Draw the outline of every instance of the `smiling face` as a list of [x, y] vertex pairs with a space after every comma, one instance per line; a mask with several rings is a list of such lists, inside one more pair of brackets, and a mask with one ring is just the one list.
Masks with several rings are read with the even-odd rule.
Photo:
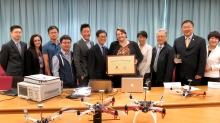
[[34, 36], [34, 43], [35, 49], [40, 47], [42, 42], [40, 38], [41, 37], [36, 36], [35, 38]]
[[91, 31], [89, 27], [85, 27], [87, 28], [83, 28], [81, 32], [82, 37], [86, 40], [88, 41], [90, 37], [91, 33]]
[[126, 41], [126, 34], [122, 32], [119, 30], [117, 30], [116, 33], [117, 40], [120, 42], [122, 42]]
[[166, 42], [167, 38], [167, 36], [165, 32], [166, 31], [159, 31], [158, 33], [157, 31], [157, 36], [156, 36], [158, 44], [161, 45], [162, 45]]
[[146, 42], [146, 40], [147, 38], [141, 35], [140, 36], [139, 34], [138, 39], [140, 45], [144, 45]]
[[182, 25], [182, 30], [183, 34], [187, 37], [189, 37], [193, 34], [194, 30], [194, 26], [189, 22], [185, 23]]
[[215, 37], [211, 37], [209, 40], [209, 44], [214, 47], [216, 47], [218, 45], [219, 41], [219, 39]]
[[99, 44], [103, 46], [104, 45], [106, 41], [106, 36], [107, 38], [106, 33], [100, 33], [98, 37], [96, 37], [96, 38], [99, 43]]
[[60, 41], [60, 45], [63, 51], [67, 52], [65, 53], [69, 52], [71, 45], [71, 40], [69, 39], [63, 39], [61, 43]]

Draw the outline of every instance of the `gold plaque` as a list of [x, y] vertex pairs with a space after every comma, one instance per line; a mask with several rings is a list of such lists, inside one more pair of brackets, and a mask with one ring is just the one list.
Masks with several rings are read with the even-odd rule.
[[107, 74], [112, 75], [125, 75], [136, 74], [136, 65], [134, 64], [135, 62], [135, 55], [122, 55], [124, 56], [118, 55], [110, 55], [108, 56], [107, 57]]

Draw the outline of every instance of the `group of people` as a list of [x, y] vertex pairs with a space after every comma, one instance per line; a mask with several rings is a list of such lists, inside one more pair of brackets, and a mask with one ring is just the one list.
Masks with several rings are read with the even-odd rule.
[[[125, 30], [121, 28], [116, 29], [116, 35], [117, 41], [113, 41], [108, 49], [105, 45], [107, 34], [106, 30], [98, 30], [96, 33], [97, 44], [90, 40], [91, 30], [89, 24], [82, 24], [80, 28], [81, 39], [73, 44], [73, 50], [71, 51], [72, 38], [67, 35], [62, 35], [58, 41], [59, 33], [59, 29], [55, 26], [50, 26], [48, 29], [48, 35], [51, 40], [42, 46], [42, 37], [37, 34], [31, 36], [28, 50], [26, 43], [19, 40], [22, 38], [22, 28], [17, 25], [11, 26], [10, 30], [11, 38], [13, 39], [2, 45], [0, 63], [8, 76], [21, 76], [37, 74], [43, 74], [60, 77], [63, 82], [63, 88], [82, 87], [88, 86], [89, 79], [111, 79], [115, 88], [121, 87], [121, 79], [123, 76], [128, 77], [143, 77], [143, 82], [144, 84], [147, 78], [151, 79], [152, 86], [163, 86], [163, 82], [171, 82], [173, 77], [182, 84], [188, 84], [189, 79], [193, 80], [192, 85], [207, 85], [208, 80], [209, 81], [219, 82], [220, 59], [218, 43], [220, 39], [220, 33], [216, 31], [211, 32], [207, 35], [209, 43], [206, 47], [205, 39], [194, 34], [194, 23], [190, 20], [185, 20], [181, 26], [184, 35], [176, 39], [175, 39], [173, 47], [166, 42], [168, 38], [166, 29], [159, 29], [156, 33], [157, 44], [153, 49], [147, 42], [148, 35], [146, 31], [141, 31], [137, 33], [138, 42], [127, 40], [127, 34]], [[108, 55], [135, 55], [136, 73], [135, 75], [111, 75], [107, 74], [107, 67], [106, 59]]]

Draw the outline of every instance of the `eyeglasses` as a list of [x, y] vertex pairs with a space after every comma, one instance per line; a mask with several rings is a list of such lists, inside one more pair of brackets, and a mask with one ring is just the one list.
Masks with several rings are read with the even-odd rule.
[[165, 38], [167, 36], [158, 36], [155, 38]]
[[18, 34], [22, 34], [22, 32], [20, 31], [16, 31], [12, 33]]
[[106, 38], [106, 36], [97, 36], [100, 38]]
[[59, 32], [51, 32], [48, 34], [57, 34]]
[[190, 26], [186, 27], [188, 26], [185, 26], [181, 28], [185, 30], [186, 29], [191, 29], [193, 27]]
[[60, 42], [63, 44], [71, 44], [71, 42]]

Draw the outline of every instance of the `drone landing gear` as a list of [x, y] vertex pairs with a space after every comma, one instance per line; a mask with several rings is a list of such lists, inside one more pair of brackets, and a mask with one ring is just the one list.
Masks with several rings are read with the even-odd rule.
[[102, 113], [98, 113], [94, 115], [93, 114], [93, 119], [89, 119], [89, 121], [93, 121], [93, 123], [102, 123], [102, 121], [116, 120], [120, 120], [120, 118], [112, 119], [102, 119]]

